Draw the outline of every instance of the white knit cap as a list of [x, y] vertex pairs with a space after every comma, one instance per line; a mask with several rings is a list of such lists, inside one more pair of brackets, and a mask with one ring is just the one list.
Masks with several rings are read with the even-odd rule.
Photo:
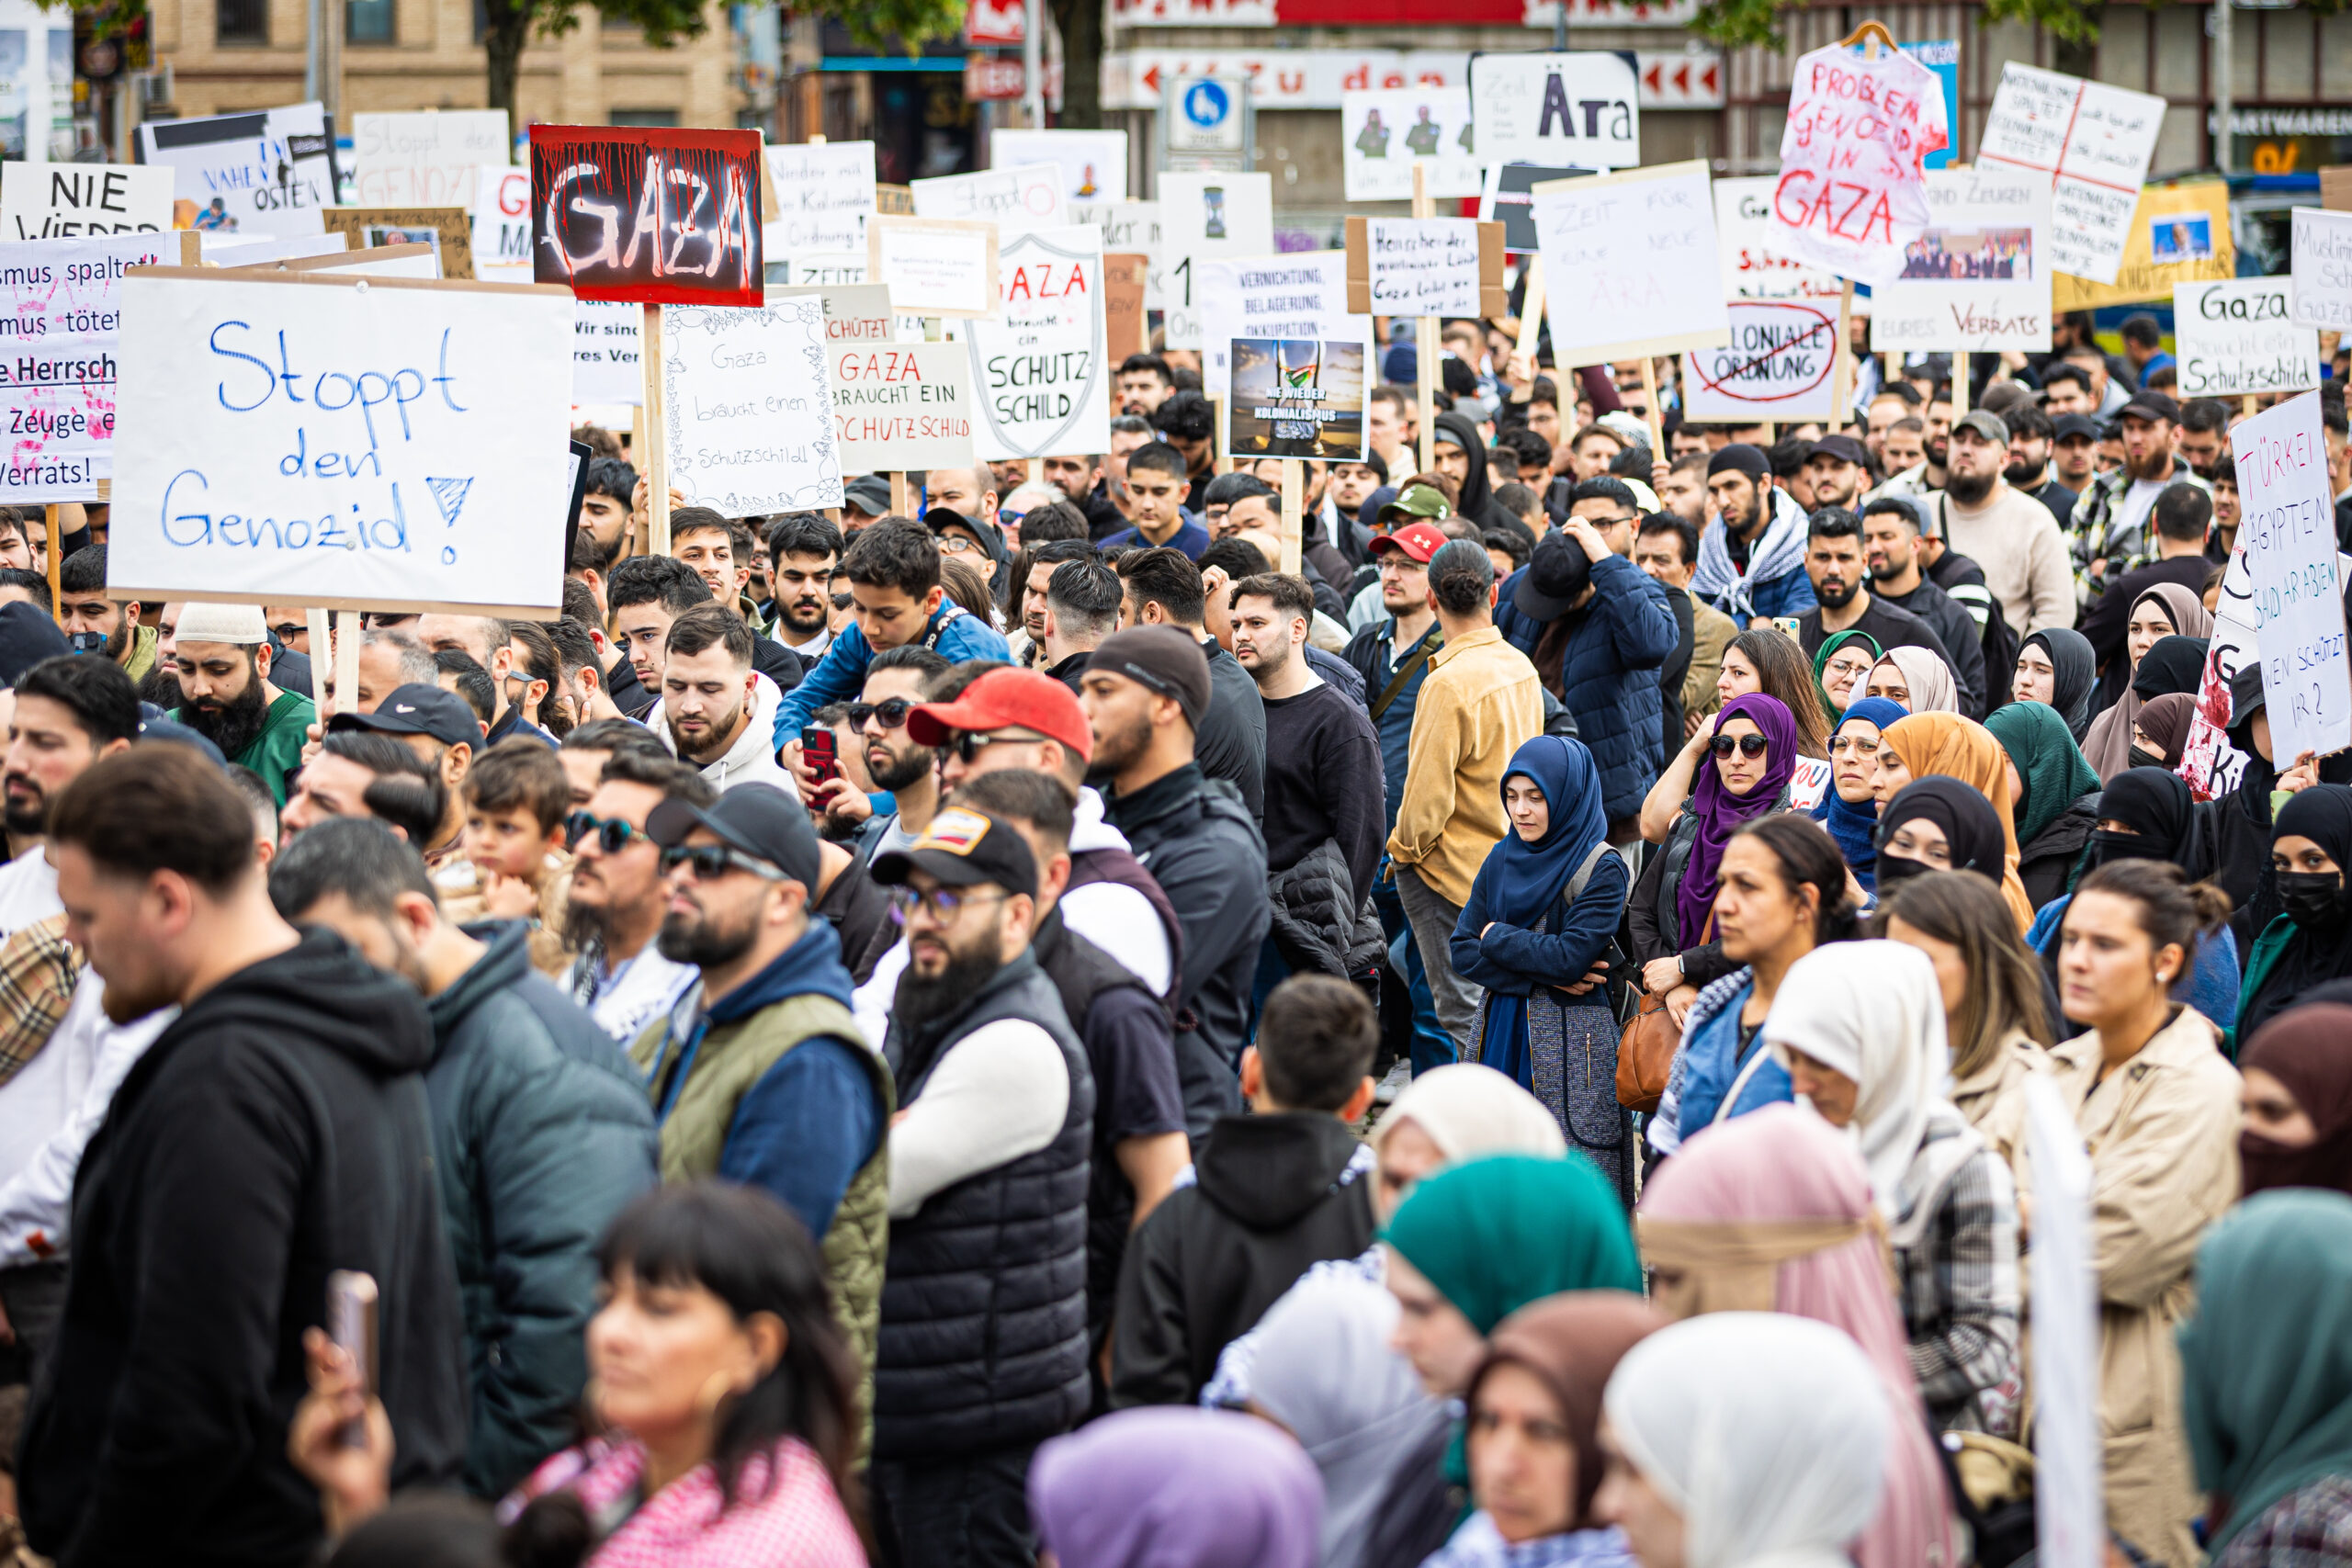
[[213, 643], [233, 645], [259, 645], [268, 640], [264, 614], [260, 605], [188, 602], [184, 604], [174, 630], [175, 643]]

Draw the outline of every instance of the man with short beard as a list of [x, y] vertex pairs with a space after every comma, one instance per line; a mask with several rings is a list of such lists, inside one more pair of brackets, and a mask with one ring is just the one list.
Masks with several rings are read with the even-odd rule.
[[2073, 562], [2080, 603], [2086, 608], [2097, 602], [2109, 583], [2156, 558], [2147, 521], [2156, 498], [2171, 484], [2184, 481], [2210, 493], [2210, 487], [2175, 451], [2175, 434], [2182, 417], [2178, 403], [2163, 392], [2136, 393], [2117, 415], [2125, 460], [2119, 469], [2097, 477], [2075, 508], [2071, 525]]
[[771, 637], [800, 660], [806, 670], [823, 658], [831, 644], [831, 583], [843, 546], [840, 529], [819, 513], [790, 513], [768, 525], [767, 543], [771, 564], [772, 613]]
[[[915, 743], [907, 727], [910, 711], [952, 667], [944, 658], [917, 643], [881, 651], [871, 662], [858, 701], [849, 706], [850, 731], [860, 739], [873, 795], [865, 794], [848, 778], [831, 779], [818, 788], [815, 806], [836, 829], [857, 827], [854, 852], [864, 862], [886, 848], [903, 848], [926, 829], [939, 799], [935, 749]], [[889, 803], [890, 808], [876, 813], [876, 802]]]
[[605, 762], [597, 788], [583, 809], [574, 813], [567, 829], [575, 860], [566, 909], [566, 941], [580, 951], [570, 977], [571, 995], [609, 1035], [628, 1045], [654, 1020], [667, 1013], [698, 976], [694, 967], [662, 957], [654, 942], [668, 903], [657, 848], [646, 835], [650, 810], [669, 798], [707, 808], [718, 799], [717, 791], [690, 766], [636, 747], [615, 750]]
[[790, 780], [775, 761], [773, 713], [781, 694], [752, 666], [756, 634], [727, 605], [701, 604], [675, 619], [667, 631], [657, 722], [648, 720], [669, 750], [700, 768], [706, 779], [722, 791], [755, 784], [786, 784]]
[[1858, 511], [1862, 491], [1869, 487], [1868, 455], [1861, 443], [1848, 435], [1834, 433], [1815, 443], [1805, 460], [1805, 474], [1811, 484], [1813, 511], [1833, 508]]
[[2003, 478], [2012, 487], [2048, 506], [2064, 533], [2070, 525], [2078, 492], [2059, 480], [2052, 466], [2056, 432], [2053, 422], [2047, 413], [2027, 402], [2002, 415], [2010, 432], [2008, 460]]
[[183, 607], [176, 626], [173, 657], [185, 704], [170, 716], [211, 740], [232, 764], [248, 767], [261, 776], [282, 808], [288, 796], [287, 775], [299, 767], [308, 728], [317, 720], [317, 708], [308, 697], [282, 691], [268, 680], [271, 658], [265, 619], [258, 605], [190, 603]]
[[1923, 498], [1922, 504], [1949, 548], [1977, 563], [1985, 573], [1986, 584], [2020, 641], [2039, 629], [2072, 626], [2075, 614], [2064, 543], [2047, 507], [2008, 485], [2002, 476], [2008, 451], [2008, 428], [1999, 417], [1978, 409], [1958, 420], [1951, 432], [1948, 489]]
[[58, 616], [60, 629], [73, 641], [76, 653], [97, 652], [123, 668], [134, 682], [142, 679], [158, 663], [156, 630], [138, 624], [141, 607], [137, 601], [121, 602], [109, 596], [107, 590], [107, 550], [105, 545], [90, 545], [64, 558], [60, 569]]
[[1844, 508], [1822, 508], [1808, 519], [1807, 570], [1819, 604], [1798, 618], [1798, 640], [1808, 659], [1815, 657], [1828, 637], [1849, 630], [1863, 633], [1881, 649], [1913, 646], [1931, 650], [1952, 670], [1965, 716], [1980, 719], [1984, 714], [1984, 665], [1972, 626], [1962, 647], [1975, 657], [1964, 662], [1921, 617], [1871, 592], [1869, 585], [1874, 574], [1865, 563], [1868, 551], [1861, 519]]
[[65, 787], [100, 759], [129, 748], [141, 728], [137, 696], [130, 678], [109, 661], [65, 656], [33, 665], [17, 682], [15, 707], [7, 722], [5, 764], [0, 764], [0, 790], [5, 790], [5, 825], [15, 858], [0, 868], [0, 939], [22, 927], [60, 914], [55, 871], [47, 859], [45, 833], [50, 807]]

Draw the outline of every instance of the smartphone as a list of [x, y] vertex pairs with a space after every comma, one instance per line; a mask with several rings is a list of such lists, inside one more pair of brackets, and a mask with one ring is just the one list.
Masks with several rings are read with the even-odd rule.
[[808, 726], [801, 730], [802, 756], [804, 764], [811, 770], [820, 784], [842, 776], [839, 766], [835, 734], [831, 728], [820, 726]]
[[1792, 640], [1801, 640], [1799, 617], [1791, 616], [1771, 617], [1773, 626]]
[[[379, 1387], [378, 1332], [379, 1291], [374, 1280], [366, 1272], [337, 1270], [331, 1273], [326, 1281], [328, 1334], [333, 1342], [350, 1355], [362, 1378], [364, 1393], [373, 1397]], [[366, 1446], [365, 1418], [347, 1424], [340, 1437], [345, 1448], [358, 1448]]]

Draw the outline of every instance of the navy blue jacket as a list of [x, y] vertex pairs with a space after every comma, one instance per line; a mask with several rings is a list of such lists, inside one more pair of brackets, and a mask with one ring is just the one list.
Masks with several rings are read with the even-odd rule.
[[[1566, 617], [1569, 630], [1557, 671], [1539, 671], [1577, 719], [1577, 734], [1592, 753], [1604, 786], [1604, 814], [1612, 823], [1636, 814], [1665, 764], [1658, 671], [1679, 647], [1679, 631], [1663, 587], [1632, 562], [1611, 553], [1592, 567], [1593, 597]], [[1535, 620], [1518, 610], [1513, 595], [1526, 568], [1503, 583], [1494, 620], [1507, 641], [1532, 659], [1548, 623]]]

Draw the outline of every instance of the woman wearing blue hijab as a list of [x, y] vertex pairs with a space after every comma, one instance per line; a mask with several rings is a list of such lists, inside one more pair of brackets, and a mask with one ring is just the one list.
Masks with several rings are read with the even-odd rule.
[[1878, 816], [1873, 791], [1876, 750], [1883, 729], [1908, 715], [1905, 707], [1884, 697], [1865, 697], [1851, 704], [1841, 716], [1830, 741], [1833, 786], [1812, 814], [1829, 832], [1849, 869], [1864, 890], [1874, 892]]
[[1607, 841], [1600, 779], [1589, 750], [1577, 739], [1539, 735], [1514, 752], [1501, 784], [1511, 829], [1482, 865], [1451, 942], [1455, 972], [1485, 988], [1471, 1057], [1511, 1077], [1542, 1101], [1630, 1207], [1633, 1194], [1629, 1121], [1614, 1092], [1618, 1032], [1606, 986], [1583, 984], [1604, 962], [1623, 911], [1631, 874]]

